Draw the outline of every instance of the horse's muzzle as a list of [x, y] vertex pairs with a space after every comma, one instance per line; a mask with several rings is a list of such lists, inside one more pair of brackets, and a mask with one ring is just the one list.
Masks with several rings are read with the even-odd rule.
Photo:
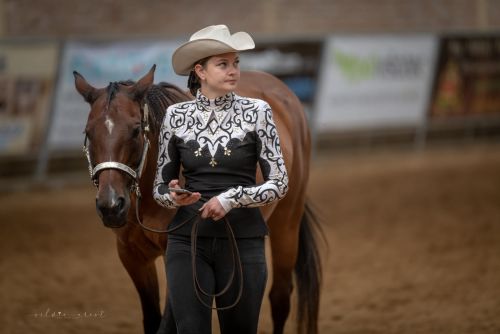
[[117, 196], [115, 197], [103, 199], [99, 197], [96, 198], [96, 210], [102, 221], [105, 226], [111, 228], [117, 228], [122, 227], [126, 224], [127, 220], [127, 215], [130, 205], [130, 199], [123, 196]]

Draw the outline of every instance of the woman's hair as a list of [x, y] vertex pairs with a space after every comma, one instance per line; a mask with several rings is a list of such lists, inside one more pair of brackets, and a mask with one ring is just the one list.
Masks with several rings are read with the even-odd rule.
[[188, 80], [187, 86], [193, 96], [196, 96], [197, 90], [201, 87], [201, 83], [199, 78], [194, 69], [194, 67], [198, 64], [199, 64], [203, 67], [204, 67], [211, 56], [209, 56], [198, 61], [193, 64], [193, 67], [189, 75]]

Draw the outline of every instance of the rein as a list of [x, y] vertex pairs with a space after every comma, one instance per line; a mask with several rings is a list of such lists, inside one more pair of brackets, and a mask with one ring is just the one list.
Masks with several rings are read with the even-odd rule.
[[[140, 196], [138, 196], [136, 200], [136, 219], [139, 225], [145, 230], [156, 233], [170, 233], [179, 229], [194, 219], [191, 231], [191, 255], [193, 282], [195, 293], [200, 303], [213, 310], [226, 310], [232, 308], [238, 304], [241, 298], [243, 290], [243, 270], [236, 240], [234, 233], [227, 218], [223, 218], [226, 230], [231, 247], [231, 253], [233, 265], [232, 271], [227, 283], [223, 289], [219, 292], [214, 294], [207, 293], [200, 285], [197, 273], [196, 260], [197, 248], [198, 226], [202, 218], [199, 214], [197, 214], [185, 220], [176, 226], [165, 230], [160, 230], [148, 227], [141, 220], [139, 216], [139, 208]], [[240, 279], [238, 294], [233, 303], [229, 305], [221, 307], [213, 307], [202, 300], [201, 294], [211, 298], [219, 297], [220, 296], [227, 292], [231, 285], [233, 284], [236, 271], [237, 268]]]
[[[170, 233], [180, 228], [195, 218], [191, 232], [191, 257], [194, 289], [197, 297], [201, 304], [213, 310], [226, 310], [232, 308], [238, 304], [241, 298], [243, 290], [243, 270], [235, 236], [233, 231], [227, 218], [223, 219], [231, 247], [231, 251], [233, 266], [231, 274], [226, 285], [220, 292], [213, 294], [208, 293], [202, 288], [198, 279], [196, 262], [197, 246], [198, 226], [202, 216], [198, 214], [184, 221], [176, 227], [164, 230], [155, 229], [144, 225], [140, 217], [140, 201], [142, 197], [139, 184], [142, 174], [150, 145], [147, 135], [149, 132], [149, 109], [146, 102], [144, 106], [143, 127], [144, 144], [140, 162], [136, 170], [122, 163], [113, 161], [108, 161], [100, 163], [93, 167], [87, 142], [89, 137], [85, 136], [83, 150], [88, 162], [88, 168], [91, 180], [96, 188], [99, 188], [98, 175], [101, 171], [108, 169], [114, 169], [122, 171], [131, 177], [134, 183], [129, 191], [136, 193], [136, 219], [138, 224], [145, 230], [155, 233]], [[233, 303], [229, 305], [221, 307], [213, 307], [202, 300], [202, 295], [212, 298], [218, 297], [227, 292], [234, 281], [237, 269], [240, 279], [240, 284], [237, 297]]]

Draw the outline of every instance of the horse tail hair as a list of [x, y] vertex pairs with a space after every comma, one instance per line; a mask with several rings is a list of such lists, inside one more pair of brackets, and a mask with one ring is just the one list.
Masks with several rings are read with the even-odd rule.
[[300, 333], [314, 334], [318, 333], [318, 322], [320, 294], [322, 279], [322, 269], [321, 258], [318, 246], [318, 236], [326, 241], [325, 237], [317, 217], [309, 202], [307, 200], [305, 207], [304, 213], [301, 220], [299, 232], [299, 243], [297, 260], [295, 266], [295, 274], [298, 300], [297, 307], [297, 332]]

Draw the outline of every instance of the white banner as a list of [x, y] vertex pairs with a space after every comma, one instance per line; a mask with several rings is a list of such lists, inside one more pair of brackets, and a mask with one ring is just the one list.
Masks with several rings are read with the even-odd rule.
[[0, 155], [23, 155], [32, 154], [40, 150], [44, 139], [56, 74], [59, 46], [56, 42], [34, 41], [0, 41]]
[[317, 132], [326, 132], [330, 130], [401, 126], [417, 126], [425, 117], [435, 64], [435, 55], [437, 51], [437, 37], [426, 35], [398, 35], [364, 36], [347, 35], [345, 36], [332, 36], [326, 41], [320, 80], [318, 96], [316, 103], [315, 124]]
[[83, 75], [90, 84], [97, 88], [105, 87], [112, 81], [132, 80], [136, 81], [146, 74], [153, 65], [157, 65], [155, 73], [155, 82], [169, 82], [187, 90], [186, 86], [187, 78], [175, 75], [171, 65], [171, 55], [180, 42], [168, 41], [144, 41], [142, 42], [116, 42], [110, 43], [72, 42], [66, 44], [63, 52], [61, 66], [55, 99], [53, 121], [49, 137], [49, 149], [71, 149], [80, 147], [83, 142], [83, 133], [90, 107], [78, 93], [75, 89], [73, 71], [76, 71]]

